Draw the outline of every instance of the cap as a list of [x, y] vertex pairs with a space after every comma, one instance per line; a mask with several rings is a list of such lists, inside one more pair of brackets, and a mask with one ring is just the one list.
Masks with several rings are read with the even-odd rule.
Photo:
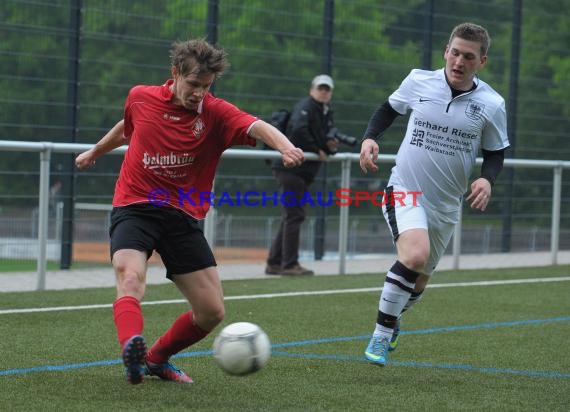
[[312, 82], [312, 87], [317, 87], [321, 85], [325, 85], [330, 87], [332, 89], [334, 88], [334, 84], [332, 79], [329, 75], [322, 74], [315, 77]]

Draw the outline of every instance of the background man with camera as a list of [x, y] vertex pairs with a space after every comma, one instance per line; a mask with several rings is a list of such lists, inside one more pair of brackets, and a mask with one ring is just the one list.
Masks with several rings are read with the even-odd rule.
[[304, 151], [318, 154], [320, 161], [307, 161], [300, 166], [286, 169], [278, 162], [273, 162], [271, 166], [281, 193], [286, 192], [291, 193], [289, 197], [291, 205], [283, 206], [282, 220], [277, 234], [272, 243], [267, 261], [266, 274], [293, 276], [315, 274], [312, 270], [302, 267], [298, 262], [301, 225], [305, 219], [306, 214], [304, 205], [298, 204], [303, 195], [309, 188], [318, 172], [321, 165], [321, 161], [337, 152], [339, 141], [335, 134], [340, 134], [334, 127], [333, 112], [330, 106], [334, 85], [332, 78], [323, 74], [315, 77], [312, 81], [308, 96], [302, 99], [295, 105], [287, 127], [287, 135], [293, 144]]

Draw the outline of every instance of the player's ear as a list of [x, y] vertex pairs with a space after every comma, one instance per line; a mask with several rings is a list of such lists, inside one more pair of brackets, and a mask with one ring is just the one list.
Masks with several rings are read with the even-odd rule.
[[178, 68], [176, 66], [172, 66], [171, 69], [171, 73], [173, 78], [177, 77], [179, 73]]

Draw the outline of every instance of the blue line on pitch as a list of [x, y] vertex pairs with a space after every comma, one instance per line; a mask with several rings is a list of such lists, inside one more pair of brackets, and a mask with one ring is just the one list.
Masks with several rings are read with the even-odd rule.
[[114, 359], [112, 360], [108, 360], [89, 362], [73, 364], [55, 365], [47, 365], [34, 367], [3, 370], [0, 370], [0, 376], [15, 375], [32, 373], [36, 372], [57, 371], [65, 371], [75, 369], [79, 369], [92, 367], [107, 366], [111, 365], [122, 364], [122, 360], [118, 359]]
[[[450, 332], [486, 328], [507, 327], [511, 326], [530, 325], [549, 323], [570, 321], [570, 316], [565, 316], [546, 319], [527, 320], [504, 322], [478, 324], [476, 325], [467, 325], [436, 328], [407, 331], [402, 331], [400, 335], [427, 334], [431, 333]], [[277, 348], [293, 347], [300, 346], [343, 341], [360, 340], [369, 339], [371, 335], [364, 335], [362, 336], [326, 338], [320, 339], [281, 343], [272, 345], [272, 347]]]
[[[401, 331], [402, 335], [424, 334], [490, 328], [540, 324], [570, 321], [570, 316], [565, 316], [553, 318], [479, 324], [405, 331]], [[274, 350], [280, 348], [294, 347], [344, 341], [365, 340], [369, 339], [370, 335], [360, 335], [362, 336], [328, 338], [290, 342], [272, 344], [272, 355], [324, 359], [363, 361], [363, 359], [349, 356], [330, 356], [314, 354], [294, 354], [287, 352]], [[547, 372], [537, 371], [521, 371], [509, 369], [491, 368], [480, 368], [469, 365], [439, 364], [393, 361], [389, 361], [390, 364], [402, 366], [427, 367], [446, 369], [455, 369], [479, 371], [489, 373], [502, 373], [529, 376], [570, 378], [570, 373]], [[58, 371], [64, 371], [76, 369], [122, 364], [122, 360], [117, 359], [59, 365], [48, 365], [26, 368], [19, 368], [0, 370], [0, 376], [19, 375], [37, 372]], [[212, 354], [211, 350], [199, 351], [184, 352], [174, 356], [174, 358], [208, 356]]]
[[[472, 365], [450, 364], [445, 364], [425, 363], [409, 361], [388, 361], [389, 365], [430, 368], [443, 369], [450, 369], [472, 371], [487, 373], [506, 374], [535, 377], [562, 378], [570, 378], [570, 373], [544, 371], [520, 370], [504, 368], [477, 367]], [[342, 360], [349, 361], [369, 362], [362, 357], [331, 355], [309, 354], [290, 353], [283, 351], [272, 351], [272, 355], [312, 359]]]

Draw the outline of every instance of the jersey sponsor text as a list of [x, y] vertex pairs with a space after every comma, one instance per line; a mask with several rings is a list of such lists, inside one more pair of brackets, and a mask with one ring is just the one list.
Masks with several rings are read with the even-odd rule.
[[145, 168], [153, 169], [156, 168], [163, 168], [182, 167], [192, 165], [195, 159], [195, 157], [186, 153], [179, 154], [172, 152], [168, 154], [163, 154], [159, 153], [151, 154], [144, 152], [142, 160]]

